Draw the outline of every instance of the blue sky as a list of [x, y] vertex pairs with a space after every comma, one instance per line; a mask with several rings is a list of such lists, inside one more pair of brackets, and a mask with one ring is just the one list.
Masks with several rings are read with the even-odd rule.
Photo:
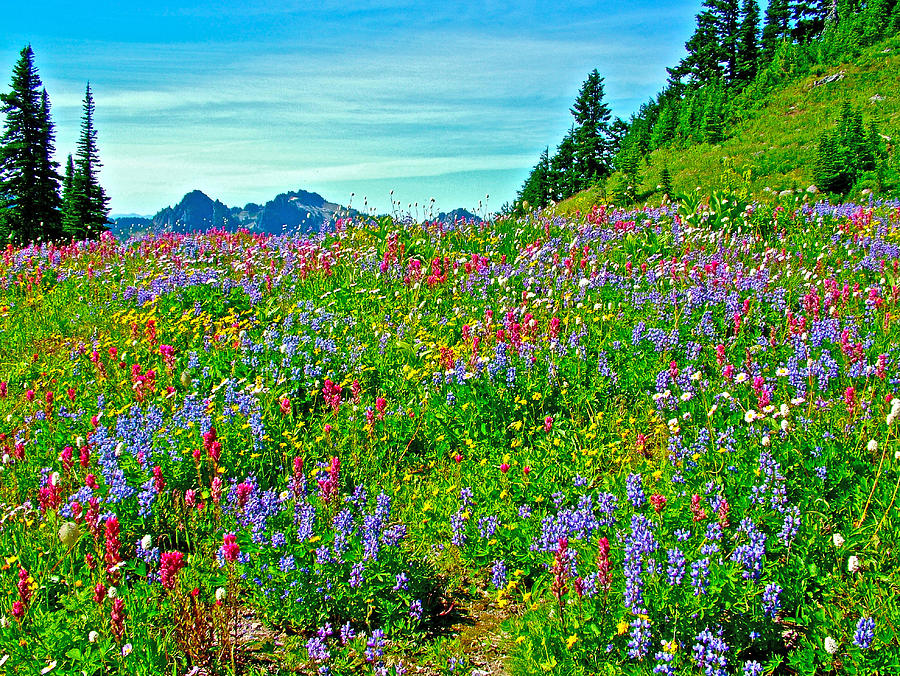
[[151, 214], [196, 188], [231, 205], [265, 201], [286, 190], [310, 189], [335, 202], [390, 210], [390, 190], [401, 204], [435, 202], [438, 209], [475, 208], [480, 201], [492, 210], [511, 200], [545, 145], [553, 149], [571, 124], [570, 106], [587, 74], [595, 67], [605, 79], [606, 99], [616, 115], [627, 117], [665, 84], [667, 67], [680, 60], [701, 2], [532, 2], [433, 3], [413, 2], [220, 0], [216, 2], [89, 2], [10, 3], [4, 10], [4, 26], [0, 36], [0, 87], [7, 92], [12, 69], [24, 44], [32, 44], [38, 70], [50, 96], [60, 163], [77, 143], [85, 81], [90, 80], [94, 92], [103, 184], [110, 196], [113, 213]]

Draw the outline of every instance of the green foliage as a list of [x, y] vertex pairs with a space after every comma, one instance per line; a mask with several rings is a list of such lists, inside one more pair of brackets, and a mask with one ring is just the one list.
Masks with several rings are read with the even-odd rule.
[[611, 116], [610, 108], [604, 101], [604, 92], [603, 79], [595, 68], [587, 77], [570, 112], [575, 119], [574, 136], [574, 159], [581, 189], [611, 174], [612, 157], [615, 151], [609, 123]]
[[545, 148], [538, 163], [532, 170], [518, 195], [518, 201], [522, 208], [533, 207], [542, 208], [548, 205], [551, 198], [552, 191], [550, 162], [547, 149]]
[[109, 199], [99, 182], [99, 170], [101, 166], [97, 148], [97, 132], [93, 123], [94, 105], [92, 91], [88, 82], [85, 93], [81, 131], [69, 192], [64, 204], [63, 227], [66, 234], [76, 239], [83, 239], [97, 236], [108, 228], [107, 224], [109, 211], [108, 204]]
[[6, 117], [3, 136], [0, 140], [0, 236], [17, 243], [56, 238], [60, 233], [60, 206], [58, 165], [52, 159], [55, 132], [50, 114], [50, 103], [34, 64], [34, 53], [28, 45], [22, 51], [13, 73], [10, 92], [0, 97]]
[[854, 111], [849, 104], [845, 102], [836, 129], [823, 131], [818, 143], [813, 173], [814, 178], [818, 187], [831, 193], [846, 194], [851, 189], [862, 172], [870, 172], [876, 170], [876, 158], [878, 151], [878, 131], [872, 124], [868, 132], [864, 129], [861, 113]]

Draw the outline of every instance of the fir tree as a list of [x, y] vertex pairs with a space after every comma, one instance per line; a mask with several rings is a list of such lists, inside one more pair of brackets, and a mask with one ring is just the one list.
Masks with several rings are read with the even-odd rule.
[[790, 0], [770, 0], [766, 10], [761, 42], [762, 51], [765, 56], [770, 57], [781, 42], [790, 37], [790, 27], [791, 11]]
[[75, 200], [75, 168], [73, 158], [71, 154], [68, 155], [62, 187], [62, 231], [67, 234], [73, 233], [79, 229], [80, 223], [77, 219], [77, 214]]
[[756, 74], [759, 60], [759, 6], [756, 0], [744, 0], [741, 11], [741, 21], [738, 31], [736, 78], [739, 82], [746, 83], [752, 81]]
[[671, 173], [666, 163], [664, 164], [662, 170], [661, 169], [660, 184], [661, 188], [664, 194], [670, 197], [672, 196], [673, 189]]
[[582, 183], [576, 162], [577, 143], [575, 139], [575, 128], [573, 127], [565, 136], [550, 161], [550, 196], [553, 201], [560, 201], [574, 195], [580, 188]]
[[59, 178], [52, 158], [54, 134], [50, 113], [49, 100], [34, 65], [34, 53], [28, 45], [21, 51], [19, 60], [14, 68], [10, 93], [0, 96], [6, 118], [3, 135], [0, 141], [0, 233], [20, 244], [55, 235], [59, 224]]
[[677, 108], [678, 102], [674, 100], [667, 100], [661, 103], [659, 115], [653, 129], [651, 137], [651, 145], [653, 149], [658, 149], [664, 147], [670, 143], [675, 137], [679, 117]]
[[548, 150], [546, 147], [540, 157], [538, 164], [533, 168], [521, 190], [518, 197], [524, 208], [526, 202], [531, 207], [541, 208], [547, 206], [550, 200], [551, 190], [551, 176]]
[[704, 0], [701, 11], [696, 18], [697, 26], [694, 33], [685, 45], [688, 54], [676, 68], [669, 71], [675, 78], [688, 77], [692, 84], [701, 85], [724, 77], [727, 83], [734, 81], [737, 76], [740, 35], [739, 28], [740, 15], [739, 0]]
[[710, 144], [716, 144], [720, 142], [724, 139], [724, 113], [723, 96], [721, 88], [717, 85], [713, 89], [707, 101], [704, 111], [702, 122], [703, 141]]
[[684, 45], [688, 55], [674, 68], [668, 69], [671, 79], [678, 81], [686, 77], [691, 85], [701, 85], [721, 77], [722, 71], [720, 60], [721, 52], [718, 42], [718, 33], [715, 18], [709, 10], [699, 13], [696, 18], [697, 26], [692, 36]]
[[97, 149], [97, 133], [93, 123], [94, 105], [91, 88], [88, 83], [85, 95], [80, 139], [78, 145], [71, 191], [71, 199], [67, 202], [63, 220], [66, 234], [77, 239], [92, 237], [107, 229], [108, 213], [108, 198], [98, 179], [99, 170], [101, 166]]
[[575, 117], [574, 140], [574, 159], [579, 176], [580, 189], [608, 176], [611, 172], [611, 160], [615, 149], [609, 122], [611, 115], [610, 107], [604, 103], [604, 92], [603, 79], [595, 68], [585, 81], [570, 112]]
[[60, 165], [51, 158], [55, 150], [55, 133], [50, 114], [50, 105], [48, 93], [43, 89], [41, 98], [40, 117], [41, 130], [39, 163], [38, 168], [38, 187], [43, 200], [38, 206], [38, 220], [43, 223], [42, 234], [45, 239], [55, 239], [61, 236], [61, 207], [60, 184], [61, 178], [57, 170]]
[[793, 23], [791, 34], [794, 39], [799, 42], [806, 42], [816, 37], [823, 31], [830, 12], [837, 9], [833, 0], [794, 0], [791, 8]]

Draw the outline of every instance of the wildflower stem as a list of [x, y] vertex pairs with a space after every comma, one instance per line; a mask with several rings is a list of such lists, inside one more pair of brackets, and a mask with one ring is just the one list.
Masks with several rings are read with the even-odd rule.
[[880, 462], [875, 474], [875, 479], [871, 490], [861, 516], [856, 524], [857, 529], [862, 524], [865, 519], [869, 505], [876, 489], [881, 473], [881, 468], [886, 454], [887, 444], [884, 445]]

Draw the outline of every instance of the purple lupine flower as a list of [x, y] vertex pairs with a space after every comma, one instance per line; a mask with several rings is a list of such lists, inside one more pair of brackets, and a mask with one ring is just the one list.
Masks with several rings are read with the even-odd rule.
[[495, 561], [492, 567], [492, 583], [496, 589], [500, 589], [506, 585], [507, 579], [507, 571], [504, 560], [500, 559]]
[[346, 646], [350, 641], [354, 639], [356, 634], [349, 621], [340, 627], [340, 640], [342, 645]]
[[743, 670], [743, 676], [762, 676], [763, 672], [763, 666], [758, 662], [754, 660], [751, 660], [744, 663]]
[[378, 658], [382, 657], [384, 653], [383, 649], [385, 644], [383, 631], [379, 629], [375, 629], [367, 640], [367, 646], [365, 652], [365, 659], [369, 662], [373, 662]]
[[874, 639], [875, 620], [871, 617], [861, 617], [857, 624], [853, 640], [854, 645], [863, 650], [868, 650]]
[[526, 520], [531, 517], [532, 510], [531, 506], [526, 503], [520, 506], [518, 510], [518, 514], [521, 519]]
[[422, 621], [423, 613], [423, 608], [421, 600], [416, 599], [410, 603], [409, 612], [409, 617], [414, 620], [418, 622]]
[[766, 586], [763, 594], [764, 614], [768, 617], [774, 620], [777, 613], [781, 606], [779, 596], [783, 588], [775, 583], [771, 583]]
[[624, 557], [624, 572], [625, 578], [624, 603], [635, 615], [647, 613], [644, 607], [643, 588], [644, 582], [642, 578], [645, 569], [643, 557], [655, 551], [659, 547], [652, 533], [652, 524], [643, 514], [633, 514], [631, 521], [631, 533], [625, 538]]
[[382, 544], [388, 547], [395, 547], [406, 537], [407, 531], [406, 525], [401, 523], [397, 523], [384, 530], [382, 536]]
[[298, 526], [297, 537], [301, 543], [312, 538], [314, 534], [315, 517], [316, 515], [314, 506], [304, 500], [299, 500], [295, 506], [295, 522]]
[[710, 558], [705, 558], [693, 562], [691, 568], [691, 586], [695, 589], [694, 594], [696, 596], [703, 595], [706, 591], [708, 584]]
[[676, 673], [672, 664], [676, 654], [663, 650], [655, 653], [654, 657], [657, 662], [653, 670], [653, 674], [661, 676], [675, 676]]
[[645, 495], [642, 486], [642, 478], [640, 473], [634, 473], [628, 475], [626, 482], [626, 493], [628, 499], [634, 508], [639, 508], [645, 503]]
[[493, 537], [499, 525], [499, 518], [493, 515], [479, 518], [477, 525], [481, 537], [486, 539]]
[[451, 544], [457, 547], [461, 547], [465, 544], [467, 537], [465, 530], [467, 521], [464, 516], [466, 509], [463, 507], [451, 516], [450, 521], [452, 534], [451, 539]]
[[668, 581], [671, 586], [676, 586], [681, 584], [684, 575], [686, 562], [684, 554], [676, 547], [667, 550], [668, 567], [667, 569]]
[[363, 574], [364, 570], [364, 562], [360, 561], [361, 562], [354, 563], [351, 569], [349, 580], [349, 585], [353, 588], [359, 588], [364, 580]]
[[308, 641], [306, 645], [309, 657], [312, 661], [325, 661], [330, 659], [330, 654], [324, 641], [320, 636], [313, 636]]
[[785, 510], [785, 516], [783, 525], [779, 535], [779, 539], [785, 546], [789, 546], [797, 535], [801, 522], [799, 513], [799, 509], [796, 505]]
[[645, 619], [637, 618], [631, 624], [630, 640], [627, 645], [629, 658], [636, 660], [643, 660], [648, 653], [651, 641], [650, 623]]
[[729, 648], [723, 639], [721, 627], [715, 635], [707, 627], [695, 637], [695, 643], [692, 650], [694, 662], [703, 670], [706, 676], [726, 676], [728, 664], [726, 654]]
[[354, 520], [352, 512], [349, 508], [345, 508], [338, 513], [333, 519], [334, 535], [333, 553], [336, 560], [341, 561], [343, 553], [347, 550], [349, 540], [352, 536], [354, 528]]
[[391, 591], [397, 592], [403, 590], [408, 590], [408, 579], [407, 575], [403, 572], [396, 574], [395, 584]]
[[758, 579], [762, 572], [763, 560], [766, 552], [765, 543], [767, 537], [765, 533], [757, 529], [751, 517], [745, 517], [740, 524], [737, 532], [746, 534], [749, 542], [738, 545], [731, 554], [731, 560], [742, 565], [745, 569], [742, 574], [745, 579]]

